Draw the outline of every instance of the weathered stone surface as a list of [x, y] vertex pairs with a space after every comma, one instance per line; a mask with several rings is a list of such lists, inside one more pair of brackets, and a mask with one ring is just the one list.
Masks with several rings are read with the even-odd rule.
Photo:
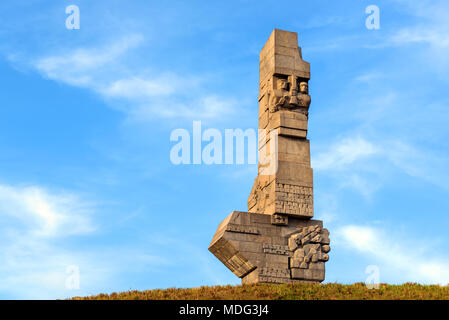
[[298, 46], [296, 33], [274, 29], [260, 54], [259, 127], [265, 134], [259, 135], [259, 170], [248, 199], [248, 212], [234, 211], [220, 224], [208, 249], [236, 275], [241, 278], [243, 284], [260, 282], [271, 283], [322, 282], [325, 277], [325, 262], [329, 260], [330, 243], [328, 230], [323, 228], [322, 221], [312, 220], [314, 214], [313, 203], [313, 173], [310, 156], [310, 143], [307, 139], [308, 121], [308, 112], [311, 101], [308, 90], [308, 82], [310, 78], [310, 65], [302, 59], [301, 50]]
[[[286, 283], [306, 281], [319, 282], [323, 281], [325, 271], [324, 262], [328, 260], [329, 244], [329, 232], [322, 227], [322, 221], [290, 217], [286, 225], [280, 226], [271, 224], [265, 214], [242, 212], [232, 212], [223, 222], [218, 229], [208, 249], [235, 274], [242, 279], [242, 283], [268, 282], [277, 283]], [[237, 238], [236, 233], [243, 235], [249, 235], [253, 237], [249, 242], [246, 237]], [[260, 233], [246, 233], [256, 228]], [[234, 230], [241, 230], [238, 232], [229, 230], [228, 225], [232, 225]]]
[[282, 167], [282, 171], [280, 171], [279, 177], [274, 176], [261, 178], [260, 175], [256, 180], [248, 200], [248, 208], [250, 212], [258, 212], [268, 214], [281, 214], [298, 217], [309, 218], [313, 218], [313, 174], [312, 169], [293, 163], [285, 163]]
[[288, 225], [288, 216], [284, 215], [277, 214], [273, 214], [272, 216], [271, 214], [271, 224], [276, 225]]

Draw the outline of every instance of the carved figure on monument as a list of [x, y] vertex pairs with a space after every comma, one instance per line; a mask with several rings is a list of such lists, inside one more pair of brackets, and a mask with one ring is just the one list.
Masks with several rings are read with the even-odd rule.
[[311, 98], [308, 91], [308, 83], [304, 81], [300, 82], [298, 91], [296, 86], [283, 78], [275, 78], [276, 85], [275, 88], [268, 93], [269, 97], [269, 109], [271, 113], [276, 112], [282, 109], [295, 111], [298, 107], [302, 110], [297, 110], [303, 113], [307, 113], [309, 107], [311, 102]]
[[290, 93], [288, 89], [289, 84], [286, 79], [276, 79], [277, 81], [276, 89], [273, 90], [271, 94], [272, 96], [270, 106], [270, 112], [274, 112], [278, 111], [281, 107], [283, 107], [287, 108], [290, 102], [291, 96], [290, 98]]
[[300, 88], [298, 96], [297, 95], [298, 101], [298, 105], [307, 109], [308, 111], [311, 102], [311, 98], [309, 94], [308, 87], [308, 83], [306, 82], [301, 82], [300, 84]]
[[324, 278], [324, 262], [329, 260], [328, 252], [330, 251], [329, 242], [330, 244], [328, 229], [323, 229], [316, 225], [314, 226], [306, 227], [299, 229], [296, 233], [292, 234], [288, 240], [289, 248], [292, 252], [292, 256], [290, 259], [290, 266], [292, 274], [292, 278], [299, 279], [303, 279], [307, 278], [307, 270], [312, 270], [312, 277], [318, 279]]

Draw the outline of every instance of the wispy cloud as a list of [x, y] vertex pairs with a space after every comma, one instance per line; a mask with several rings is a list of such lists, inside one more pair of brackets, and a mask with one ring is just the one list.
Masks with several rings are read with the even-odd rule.
[[439, 257], [436, 253], [437, 249], [432, 247], [431, 243], [431, 239], [428, 239], [429, 246], [422, 242], [412, 241], [408, 239], [403, 242], [399, 241], [390, 233], [383, 230], [367, 226], [351, 225], [347, 225], [335, 232], [342, 245], [359, 253], [366, 256], [379, 265], [382, 278], [382, 271], [401, 274], [400, 278], [410, 282], [429, 283], [445, 285], [449, 283], [449, 261], [443, 257]]
[[136, 107], [129, 110], [128, 114], [131, 121], [146, 121], [154, 119], [155, 117], [168, 118], [175, 118], [177, 117], [195, 119], [216, 119], [220, 117], [232, 115], [234, 113], [237, 102], [233, 99], [223, 99], [222, 97], [214, 95], [207, 95], [197, 98], [193, 98], [188, 101], [182, 101], [182, 99], [176, 98], [172, 100], [156, 99], [144, 102]]
[[[389, 22], [387, 27], [383, 27], [380, 32], [374, 32], [367, 30], [359, 20], [354, 21], [350, 24], [353, 28], [351, 34], [334, 34], [325, 41], [320, 39], [318, 44], [307, 47], [307, 52], [335, 51], [356, 50], [361, 48], [368, 49], [405, 48], [409, 49], [409, 57], [419, 57], [420, 63], [427, 63], [436, 70], [446, 72], [449, 65], [446, 58], [449, 51], [449, 35], [447, 31], [449, 27], [449, 21], [447, 18], [447, 13], [449, 9], [449, 5], [447, 1], [411, 1], [395, 0], [388, 9], [389, 13], [396, 12], [406, 23], [399, 25]], [[388, 21], [383, 19], [384, 15], [387, 10], [386, 6], [381, 6], [380, 11], [381, 21]], [[346, 17], [346, 21], [352, 19]], [[429, 61], [423, 61], [426, 57]], [[444, 71], [440, 69], [443, 65]], [[384, 22], [380, 23], [383, 26]]]
[[133, 99], [154, 97], [160, 95], [164, 96], [173, 94], [176, 87], [179, 88], [181, 80], [177, 76], [173, 75], [157, 78], [159, 79], [146, 79], [138, 77], [133, 77], [124, 79], [120, 79], [111, 83], [111, 84], [102, 91], [103, 95], [113, 98], [126, 98]]
[[443, 29], [441, 25], [430, 27], [424, 26], [419, 26], [401, 29], [390, 37], [391, 44], [401, 45], [405, 44], [422, 43], [431, 45], [438, 48], [449, 48], [449, 36], [447, 33], [447, 26]]
[[[35, 186], [25, 187], [14, 187], [6, 185], [0, 185], [0, 213], [3, 219], [7, 218], [15, 220], [22, 225], [22, 235], [27, 234], [33, 237], [43, 238], [50, 237], [63, 237], [73, 235], [89, 233], [95, 229], [90, 219], [92, 209], [90, 205], [81, 201], [76, 195], [62, 192], [54, 194], [40, 187]], [[8, 227], [4, 224], [4, 228]]]
[[369, 157], [379, 153], [380, 150], [372, 143], [361, 137], [353, 137], [349, 138], [344, 138], [331, 146], [329, 150], [323, 153], [319, 154], [313, 158], [313, 167], [318, 170], [328, 170], [343, 169], [349, 165], [361, 159]]
[[[1, 261], [0, 272], [3, 276], [0, 282], [0, 295], [6, 294], [18, 297], [39, 298], [55, 297], [56, 291], [63, 295], [65, 291], [66, 267], [74, 264], [85, 267], [91, 263], [87, 257], [83, 257], [79, 252], [72, 251], [62, 246], [65, 240], [78, 236], [90, 234], [96, 229], [91, 219], [94, 209], [92, 205], [73, 193], [50, 191], [39, 186], [19, 187], [7, 185], [0, 185], [0, 232], [1, 236], [0, 253]], [[89, 278], [89, 272], [86, 272], [86, 278]], [[99, 275], [99, 280], [103, 277]]]
[[[6, 185], [2, 184], [0, 188], [0, 263], [0, 298], [39, 299], [63, 298], [78, 295], [85, 295], [121, 289], [123, 284], [118, 280], [123, 273], [147, 272], [155, 268], [172, 264], [166, 253], [147, 248], [155, 246], [147, 242], [130, 246], [126, 244], [103, 247], [93, 242], [86, 246], [85, 242], [101, 233], [104, 238], [105, 232], [95, 221], [98, 211], [98, 204], [94, 204], [73, 192], [52, 190], [36, 185], [27, 187]], [[66, 280], [72, 274], [67, 271], [69, 266], [75, 266], [79, 269], [80, 288], [66, 288]], [[126, 290], [131, 286], [126, 285]]]
[[379, 72], [366, 72], [368, 73], [364, 73], [356, 77], [355, 80], [356, 82], [367, 83], [374, 81], [377, 81], [385, 76], [385, 75]]
[[398, 12], [402, 15], [407, 14], [409, 23], [395, 28], [391, 28], [377, 43], [366, 44], [365, 47], [370, 48], [405, 48], [409, 50], [408, 59], [416, 58], [420, 64], [424, 64], [433, 71], [445, 75], [449, 67], [447, 60], [447, 56], [449, 53], [449, 36], [447, 31], [449, 27], [449, 22], [447, 18], [447, 13], [449, 9], [449, 5], [447, 1], [408, 1], [396, 0]]
[[143, 41], [142, 35], [130, 35], [110, 45], [94, 48], [77, 48], [67, 53], [63, 53], [59, 55], [52, 55], [38, 59], [32, 63], [34, 67], [46, 77], [53, 80], [60, 81], [67, 84], [84, 87], [91, 87], [95, 90], [101, 87], [101, 83], [96, 83], [97, 78], [96, 75], [105, 67], [114, 63], [131, 49], [138, 47]]
[[340, 188], [348, 187], [357, 190], [363, 195], [368, 197], [381, 187], [392, 172], [398, 171], [435, 185], [449, 191], [448, 175], [445, 169], [449, 163], [449, 159], [430, 150], [425, 150], [400, 140], [369, 140], [361, 136], [355, 137], [344, 137], [336, 141], [328, 147], [328, 150], [317, 154], [312, 160], [312, 166], [319, 172], [329, 174], [337, 179]]
[[[143, 66], [136, 67], [128, 60], [130, 52], [137, 50], [145, 43], [144, 36], [137, 34], [130, 34], [110, 44], [83, 48], [77, 48], [57, 54], [52, 54], [36, 59], [32, 59], [31, 66], [45, 78], [69, 85], [88, 89], [103, 97], [109, 105], [126, 113], [131, 120], [146, 121], [161, 117], [170, 118], [194, 118], [217, 119], [232, 114], [236, 108], [236, 99], [219, 95], [204, 88], [201, 75], [178, 74], [169, 70], [157, 73], [146, 71], [156, 68], [149, 63]], [[26, 63], [17, 58], [9, 59], [14, 63]]]
[[[365, 197], [369, 197], [381, 186], [380, 182], [383, 171], [378, 169], [378, 164], [375, 159], [381, 160], [383, 154], [383, 150], [381, 146], [360, 136], [353, 137], [344, 137], [328, 147], [328, 150], [318, 154], [312, 158], [312, 167], [321, 173], [327, 174], [336, 179], [339, 189], [344, 188], [350, 188], [356, 190]], [[373, 179], [373, 174], [377, 175], [377, 179]]]

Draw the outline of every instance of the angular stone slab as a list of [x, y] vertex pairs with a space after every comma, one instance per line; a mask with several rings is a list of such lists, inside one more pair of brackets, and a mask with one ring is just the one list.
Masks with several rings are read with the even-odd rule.
[[317, 283], [323, 281], [325, 276], [324, 262], [328, 260], [329, 244], [329, 232], [323, 226], [322, 221], [316, 220], [306, 220], [289, 216], [280, 216], [255, 213], [234, 211], [220, 224], [209, 246], [209, 250], [237, 276], [242, 279], [242, 283], [284, 283], [307, 282]]

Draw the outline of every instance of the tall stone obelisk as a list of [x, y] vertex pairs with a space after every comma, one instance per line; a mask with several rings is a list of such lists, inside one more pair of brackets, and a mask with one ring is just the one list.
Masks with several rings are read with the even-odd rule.
[[311, 101], [308, 90], [308, 82], [310, 78], [310, 64], [302, 59], [301, 49], [298, 45], [297, 33], [274, 29], [260, 54], [259, 87], [259, 133], [259, 165], [258, 174], [248, 200], [248, 212], [233, 212], [220, 224], [208, 249], [245, 283], [267, 282], [274, 283], [309, 282], [322, 282], [325, 277], [325, 265], [330, 249], [329, 231], [322, 226], [322, 221], [312, 220], [313, 214], [313, 172], [310, 162], [310, 146], [307, 137], [308, 112]]

